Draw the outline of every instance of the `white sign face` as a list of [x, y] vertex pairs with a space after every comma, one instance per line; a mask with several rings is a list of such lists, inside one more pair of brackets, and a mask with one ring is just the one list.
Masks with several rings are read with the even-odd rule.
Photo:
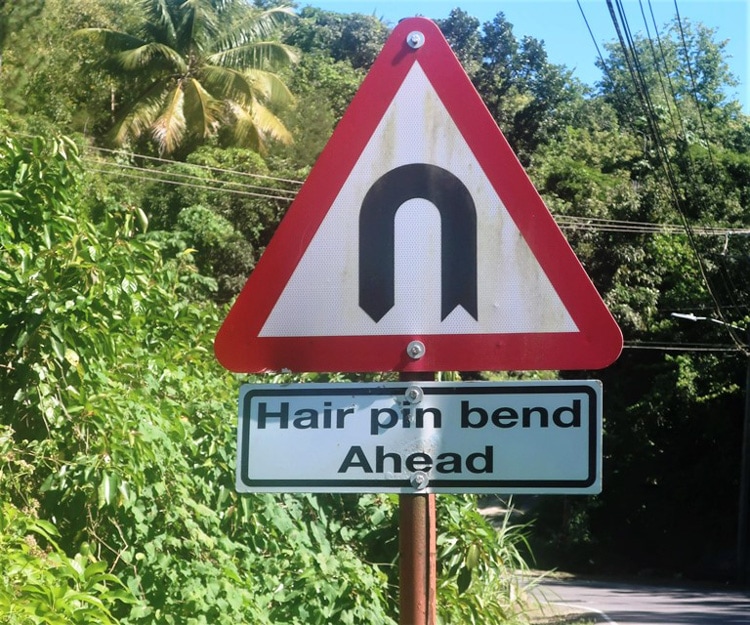
[[[261, 337], [296, 336], [343, 336], [433, 334], [471, 334], [579, 332], [577, 327], [420, 66], [415, 62], [342, 188], [260, 332]], [[419, 162], [458, 175], [471, 195], [476, 213], [476, 249], [472, 261], [477, 267], [478, 308], [474, 316], [458, 304], [444, 319], [441, 313], [441, 295], [451, 285], [441, 284], [441, 255], [447, 252], [441, 244], [441, 222], [437, 208], [425, 199], [408, 199], [398, 211], [390, 228], [396, 233], [392, 251], [381, 250], [380, 256], [394, 255], [394, 304], [381, 318], [373, 318], [361, 305], [358, 294], [359, 221], [364, 198], [375, 182], [398, 168]]]
[[602, 435], [602, 390], [600, 381], [573, 381], [484, 383], [403, 382], [376, 384], [347, 384], [243, 385], [240, 391], [238, 441], [237, 486], [238, 492], [338, 492], [564, 494], [595, 494], [601, 491]]

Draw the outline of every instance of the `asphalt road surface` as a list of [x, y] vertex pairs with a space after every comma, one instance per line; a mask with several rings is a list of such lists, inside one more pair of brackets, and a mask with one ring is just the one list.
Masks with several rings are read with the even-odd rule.
[[750, 592], [717, 588], [703, 588], [688, 586], [653, 586], [603, 582], [587, 582], [575, 580], [545, 582], [535, 594], [556, 605], [560, 612], [585, 612], [586, 620], [623, 625], [750, 625]]

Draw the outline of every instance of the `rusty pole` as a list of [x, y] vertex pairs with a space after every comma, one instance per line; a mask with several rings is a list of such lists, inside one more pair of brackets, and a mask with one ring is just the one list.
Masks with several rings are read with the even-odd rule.
[[[436, 509], [435, 494], [400, 494], [399, 499], [399, 573], [400, 577], [399, 620], [400, 625], [436, 625]], [[434, 379], [434, 373], [408, 373], [402, 372], [399, 379], [403, 381], [425, 381]]]

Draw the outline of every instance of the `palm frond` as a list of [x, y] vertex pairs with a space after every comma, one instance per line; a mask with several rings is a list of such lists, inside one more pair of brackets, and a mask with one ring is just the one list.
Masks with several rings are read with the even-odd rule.
[[133, 101], [133, 105], [123, 108], [119, 114], [113, 127], [108, 134], [109, 141], [117, 146], [121, 146], [127, 142], [129, 138], [136, 139], [142, 135], [144, 131], [150, 128], [159, 115], [163, 105], [166, 86], [164, 80], [158, 80], [153, 83]]
[[238, 103], [229, 101], [225, 103], [232, 118], [233, 136], [234, 144], [245, 147], [260, 153], [264, 152], [264, 146], [258, 129], [254, 122], [250, 111]]
[[169, 154], [175, 151], [180, 144], [185, 135], [186, 123], [183, 103], [185, 98], [182, 87], [179, 83], [165, 99], [165, 105], [160, 116], [154, 122], [151, 127], [151, 135], [158, 144], [160, 155]]
[[[240, 20], [232, 24], [231, 28], [227, 29], [223, 37], [216, 35], [214, 48], [217, 59], [221, 59], [225, 55], [229, 54], [231, 59], [231, 52], [255, 45], [261, 48], [267, 44], [265, 42], [278, 38], [280, 26], [296, 17], [292, 9], [288, 7], [277, 7], [260, 12], [251, 10], [244, 13]], [[268, 53], [266, 58], [272, 62], [287, 63], [296, 61], [296, 53], [290, 47], [277, 43], [278, 49]], [[241, 60], [224, 62], [210, 61], [240, 67], [248, 67]]]
[[144, 38], [157, 41], [164, 44], [173, 45], [177, 42], [177, 31], [172, 10], [175, 3], [169, 0], [141, 0], [139, 4], [142, 14], [146, 17], [143, 29]]
[[258, 12], [250, 12], [241, 23], [237, 24], [235, 30], [245, 33], [249, 41], [263, 40], [277, 33], [278, 29], [297, 17], [292, 7], [281, 6]]
[[187, 127], [194, 131], [205, 139], [215, 133], [219, 122], [218, 118], [221, 108], [220, 102], [213, 98], [209, 92], [205, 90], [198, 80], [189, 77], [184, 84], [185, 101], [184, 106], [184, 113]]
[[85, 28], [75, 31], [74, 35], [85, 38], [99, 46], [108, 52], [131, 49], [142, 46], [148, 42], [129, 34], [105, 28]]
[[252, 85], [245, 74], [237, 70], [229, 68], [210, 65], [202, 67], [200, 74], [200, 80], [207, 90], [214, 98], [238, 101], [242, 103], [246, 103], [251, 101], [253, 97], [253, 90]]
[[265, 152], [266, 143], [270, 140], [280, 141], [285, 144], [289, 144], [293, 142], [292, 136], [278, 117], [258, 102], [253, 102], [251, 106], [243, 106], [235, 102], [228, 102], [229, 110], [233, 120], [233, 132], [235, 143], [255, 150], [261, 153]]
[[156, 69], [167, 69], [180, 74], [187, 72], [187, 65], [184, 58], [176, 51], [167, 45], [156, 43], [148, 43], [130, 50], [126, 50], [113, 55], [112, 59], [122, 70], [131, 71], [149, 67]]
[[255, 69], [245, 71], [245, 75], [252, 87], [254, 96], [260, 101], [280, 106], [290, 104], [294, 99], [292, 94], [286, 85], [280, 77], [273, 73]]
[[[260, 68], [296, 63], [299, 57], [295, 50], [291, 47], [281, 43], [268, 41], [246, 43], [227, 48], [208, 56], [206, 61], [212, 64], [227, 67], [234, 67], [239, 69]], [[240, 39], [235, 42], [239, 44]]]
[[287, 145], [293, 143], [293, 138], [291, 134], [280, 119], [267, 108], [259, 103], [255, 103], [252, 108], [252, 118], [261, 136], [265, 140], [269, 140], [278, 141]]
[[185, 50], [191, 47], [196, 47], [203, 53], [210, 42], [215, 40], [220, 34], [220, 16], [221, 6], [215, 6], [216, 3], [211, 0], [184, 0], [179, 6], [180, 15], [179, 30], [179, 48]]

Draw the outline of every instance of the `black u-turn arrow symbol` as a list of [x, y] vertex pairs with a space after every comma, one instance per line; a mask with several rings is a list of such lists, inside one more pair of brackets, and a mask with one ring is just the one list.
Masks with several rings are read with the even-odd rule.
[[381, 176], [368, 191], [361, 206], [359, 218], [359, 305], [376, 323], [394, 306], [395, 292], [395, 255], [394, 245], [396, 212], [405, 201], [417, 198], [428, 200], [438, 209], [441, 221], [441, 322], [460, 304], [476, 320], [477, 316], [477, 221], [475, 204], [469, 191], [459, 178], [447, 170], [430, 164], [416, 163], [398, 167]]

